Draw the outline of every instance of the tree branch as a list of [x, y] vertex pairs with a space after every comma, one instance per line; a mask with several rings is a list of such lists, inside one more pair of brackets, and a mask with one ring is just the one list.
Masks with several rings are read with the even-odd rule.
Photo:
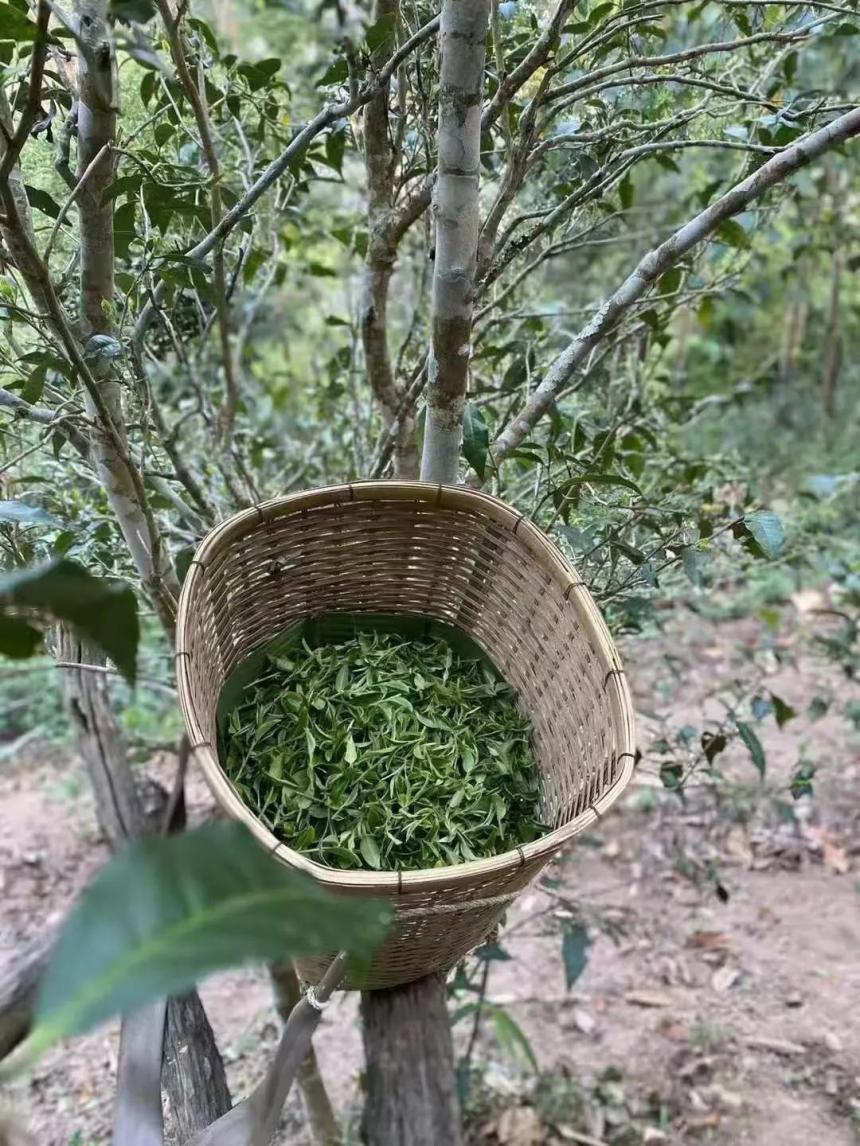
[[860, 108], [855, 108], [829, 124], [804, 136], [766, 162], [752, 174], [644, 256], [633, 272], [602, 305], [594, 317], [554, 361], [520, 413], [494, 443], [493, 454], [499, 464], [526, 438], [595, 345], [610, 332], [619, 320], [662, 274], [679, 261], [681, 257], [716, 230], [724, 221], [742, 211], [753, 201], [808, 163], [860, 133]]
[[534, 74], [546, 61], [558, 45], [564, 22], [572, 6], [571, 0], [560, 0], [549, 22], [533, 46], [519, 65], [505, 77], [501, 77], [498, 88], [484, 109], [481, 120], [481, 131], [486, 132], [507, 106], [513, 96]]
[[[396, 70], [415, 50], [435, 34], [439, 26], [439, 16], [432, 19], [404, 42], [393, 54], [385, 66], [355, 94], [346, 100], [323, 109], [300, 130], [285, 150], [272, 162], [214, 228], [197, 244], [186, 253], [188, 259], [204, 260], [250, 211], [257, 202], [285, 173], [294, 162], [302, 156], [316, 136], [337, 121], [351, 115], [369, 102], [381, 90], [385, 87]], [[166, 285], [162, 279], [138, 319], [133, 336], [136, 343], [141, 344], [164, 296]]]

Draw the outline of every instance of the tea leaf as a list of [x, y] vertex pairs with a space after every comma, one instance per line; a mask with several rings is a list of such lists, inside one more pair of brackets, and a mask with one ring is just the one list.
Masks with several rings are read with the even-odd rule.
[[542, 834], [536, 815], [538, 784], [530, 743], [530, 726], [517, 709], [513, 691], [482, 658], [456, 655], [447, 641], [438, 638], [410, 640], [399, 634], [365, 630], [346, 642], [315, 646], [297, 643], [289, 654], [266, 659], [258, 676], [246, 687], [226, 723], [224, 765], [244, 801], [282, 841], [322, 862], [344, 868], [411, 869], [459, 863], [511, 849]]
[[164, 994], [179, 993], [215, 970], [253, 960], [284, 960], [300, 955], [344, 949], [367, 955], [383, 935], [389, 911], [378, 903], [333, 897], [313, 880], [272, 860], [239, 823], [216, 823], [175, 837], [137, 841], [104, 866], [85, 890], [61, 931], [42, 985], [30, 1050], [36, 1053], [57, 1039], [86, 1031], [119, 1012], [125, 1013]]

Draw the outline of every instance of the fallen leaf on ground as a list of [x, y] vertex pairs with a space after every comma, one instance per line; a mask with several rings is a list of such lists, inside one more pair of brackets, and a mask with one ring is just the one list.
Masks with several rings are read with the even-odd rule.
[[850, 869], [850, 861], [844, 848], [834, 843], [826, 837], [822, 840], [824, 864], [836, 874], [846, 874]]
[[740, 827], [734, 827], [728, 834], [726, 841], [726, 850], [728, 855], [747, 868], [752, 866], [754, 859], [753, 852], [744, 829]]
[[707, 1114], [687, 1119], [686, 1122], [687, 1129], [692, 1132], [696, 1132], [719, 1127], [721, 1120], [720, 1114], [716, 1112], [712, 1112]]
[[485, 1127], [483, 1133], [500, 1146], [541, 1146], [545, 1136], [544, 1128], [539, 1117], [534, 1109], [528, 1106], [514, 1106], [503, 1111], [496, 1120]]
[[743, 1096], [735, 1092], [718, 1085], [713, 1085], [710, 1089], [710, 1093], [712, 1100], [726, 1111], [738, 1111], [742, 1109], [744, 1104]]
[[575, 1027], [582, 1033], [588, 1035], [592, 1034], [595, 1030], [597, 1026], [596, 1020], [587, 1012], [578, 1008], [573, 1011], [573, 1022]]
[[791, 1041], [763, 1036], [752, 1036], [745, 1040], [746, 1045], [752, 1049], [768, 1050], [776, 1054], [788, 1057], [796, 1055], [806, 1054], [806, 1047]]
[[711, 984], [714, 989], [721, 992], [726, 992], [737, 983], [740, 978], [740, 971], [736, 968], [728, 965], [724, 965], [715, 971], [711, 979]]
[[732, 947], [730, 938], [726, 933], [717, 931], [698, 930], [692, 933], [686, 940], [686, 947], [703, 950], [728, 950]]
[[656, 1146], [656, 1144], [662, 1144], [668, 1141], [665, 1133], [655, 1127], [646, 1127], [643, 1136], [643, 1143], [647, 1146]]
[[792, 594], [790, 599], [795, 608], [799, 613], [804, 614], [825, 608], [827, 601], [825, 595], [816, 589], [801, 589]]
[[631, 1004], [643, 1007], [655, 1008], [668, 1007], [673, 1005], [674, 1001], [672, 997], [665, 993], [657, 991], [647, 990], [634, 990], [629, 992], [625, 996], [625, 1001]]

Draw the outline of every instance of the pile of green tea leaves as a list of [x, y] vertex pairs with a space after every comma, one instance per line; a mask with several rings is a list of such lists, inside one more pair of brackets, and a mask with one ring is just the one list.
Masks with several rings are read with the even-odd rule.
[[247, 686], [228, 719], [224, 741], [224, 768], [246, 804], [282, 841], [319, 862], [339, 868], [416, 869], [456, 863], [491, 856], [537, 838], [543, 830], [537, 819], [538, 779], [530, 744], [530, 723], [518, 712], [513, 691], [485, 661], [458, 655], [443, 638], [407, 639], [400, 635], [365, 632], [346, 642], [312, 647], [304, 642], [284, 654], [268, 658], [259, 677]]

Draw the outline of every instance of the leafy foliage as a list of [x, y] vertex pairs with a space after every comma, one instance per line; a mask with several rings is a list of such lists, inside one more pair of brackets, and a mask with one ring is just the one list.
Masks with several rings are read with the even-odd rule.
[[[49, 563], [0, 575], [0, 609], [9, 608], [22, 612], [25, 617], [54, 618], [68, 623], [79, 635], [93, 643], [110, 657], [130, 683], [134, 683], [139, 632], [136, 601], [133, 591], [124, 583], [94, 577], [76, 563], [67, 559], [60, 559]], [[11, 656], [29, 656], [38, 645], [38, 631], [22, 616], [0, 616], [0, 651]]]
[[314, 647], [307, 645], [271, 660], [228, 718], [225, 769], [249, 807], [288, 845], [332, 866], [401, 869], [432, 867], [490, 856], [535, 838], [542, 831], [536, 819], [537, 775], [529, 743], [530, 727], [516, 709], [513, 691], [484, 660], [457, 655], [443, 639], [416, 640], [376, 633], [361, 633], [351, 641]]
[[242, 825], [222, 822], [164, 840], [149, 839], [132, 844], [98, 873], [63, 926], [40, 990], [36, 1025], [29, 1044], [31, 1054], [39, 1053], [55, 1040], [85, 1031], [117, 1013], [126, 1013], [161, 995], [181, 992], [215, 970], [253, 960], [285, 960], [296, 956], [346, 949], [366, 956], [384, 934], [388, 909], [371, 901], [336, 900], [312, 880], [270, 859]]

